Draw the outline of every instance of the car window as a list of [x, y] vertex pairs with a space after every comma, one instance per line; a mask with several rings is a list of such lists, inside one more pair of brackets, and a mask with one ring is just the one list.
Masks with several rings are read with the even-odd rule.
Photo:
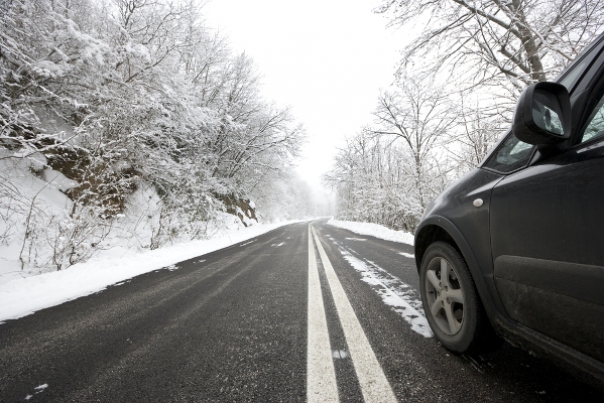
[[604, 117], [603, 96], [592, 113], [589, 119], [589, 122], [583, 132], [581, 139], [582, 143], [597, 137], [603, 136], [604, 128]]
[[493, 169], [497, 171], [506, 173], [511, 172], [526, 165], [531, 157], [534, 146], [520, 140], [511, 133], [500, 145], [496, 151], [489, 159], [484, 166], [485, 167]]

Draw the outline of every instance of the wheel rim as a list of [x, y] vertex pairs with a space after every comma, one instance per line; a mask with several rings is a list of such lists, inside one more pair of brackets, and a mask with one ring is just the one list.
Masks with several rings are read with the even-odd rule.
[[427, 299], [429, 312], [432, 317], [441, 331], [448, 335], [453, 335], [459, 332], [462, 327], [464, 319], [464, 294], [456, 272], [453, 266], [445, 258], [439, 257], [433, 259], [429, 264], [425, 279], [425, 288]]

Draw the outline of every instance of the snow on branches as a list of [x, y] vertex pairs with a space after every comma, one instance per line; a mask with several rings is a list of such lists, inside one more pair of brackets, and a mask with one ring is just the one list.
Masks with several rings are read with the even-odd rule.
[[[206, 224], [226, 208], [221, 199], [262, 196], [263, 181], [275, 180], [275, 174], [296, 155], [306, 134], [295, 122], [287, 110], [276, 108], [261, 98], [258, 76], [250, 59], [244, 55], [232, 55], [224, 40], [208, 30], [201, 22], [201, 11], [194, 1], [177, 2], [138, 0], [12, 0], [0, 4], [0, 147], [3, 177], [8, 181], [0, 185], [1, 241], [6, 245], [19, 239], [22, 266], [53, 266], [59, 269], [89, 257], [121, 219], [136, 228], [147, 227], [147, 234], [138, 240], [138, 246], [154, 248], [180, 237], [204, 237]], [[41, 194], [53, 188], [67, 197], [62, 211], [44, 208], [48, 200], [33, 193], [14, 191], [24, 170], [44, 182], [48, 172], [58, 173], [72, 184], [64, 189], [50, 183]], [[122, 218], [136, 210], [139, 218]], [[133, 208], [133, 199], [148, 206]], [[52, 252], [42, 252], [44, 243], [51, 246]], [[17, 223], [23, 216], [28, 217], [26, 226]], [[44, 233], [33, 228], [57, 228]], [[33, 257], [46, 254], [45, 263]]]

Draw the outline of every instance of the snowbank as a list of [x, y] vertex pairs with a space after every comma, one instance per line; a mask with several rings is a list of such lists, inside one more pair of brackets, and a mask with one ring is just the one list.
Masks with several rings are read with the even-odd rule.
[[372, 236], [376, 238], [382, 239], [395, 242], [405, 243], [410, 245], [414, 245], [414, 235], [403, 231], [395, 231], [378, 224], [334, 220], [336, 219], [330, 219], [327, 224], [354, 232], [358, 234]]
[[33, 313], [38, 310], [57, 305], [67, 301], [103, 290], [108, 286], [135, 276], [172, 265], [176, 263], [218, 250], [260, 235], [277, 228], [296, 221], [273, 224], [265, 224], [223, 232], [220, 236], [213, 239], [186, 242], [158, 249], [141, 252], [120, 248], [114, 248], [113, 252], [94, 257], [84, 263], [77, 264], [66, 269], [23, 278], [13, 279], [0, 285], [0, 321], [19, 318]]

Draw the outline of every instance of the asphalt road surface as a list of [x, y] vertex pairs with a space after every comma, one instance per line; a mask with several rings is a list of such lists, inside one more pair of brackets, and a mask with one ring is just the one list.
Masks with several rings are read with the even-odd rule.
[[0, 402], [336, 402], [575, 402], [603, 401], [603, 391], [581, 383], [548, 362], [506, 344], [494, 353], [472, 356], [452, 354], [439, 345], [426, 326], [418, 292], [418, 279], [411, 246], [362, 236], [318, 222], [288, 225], [240, 244], [137, 277], [103, 291], [0, 325]]

